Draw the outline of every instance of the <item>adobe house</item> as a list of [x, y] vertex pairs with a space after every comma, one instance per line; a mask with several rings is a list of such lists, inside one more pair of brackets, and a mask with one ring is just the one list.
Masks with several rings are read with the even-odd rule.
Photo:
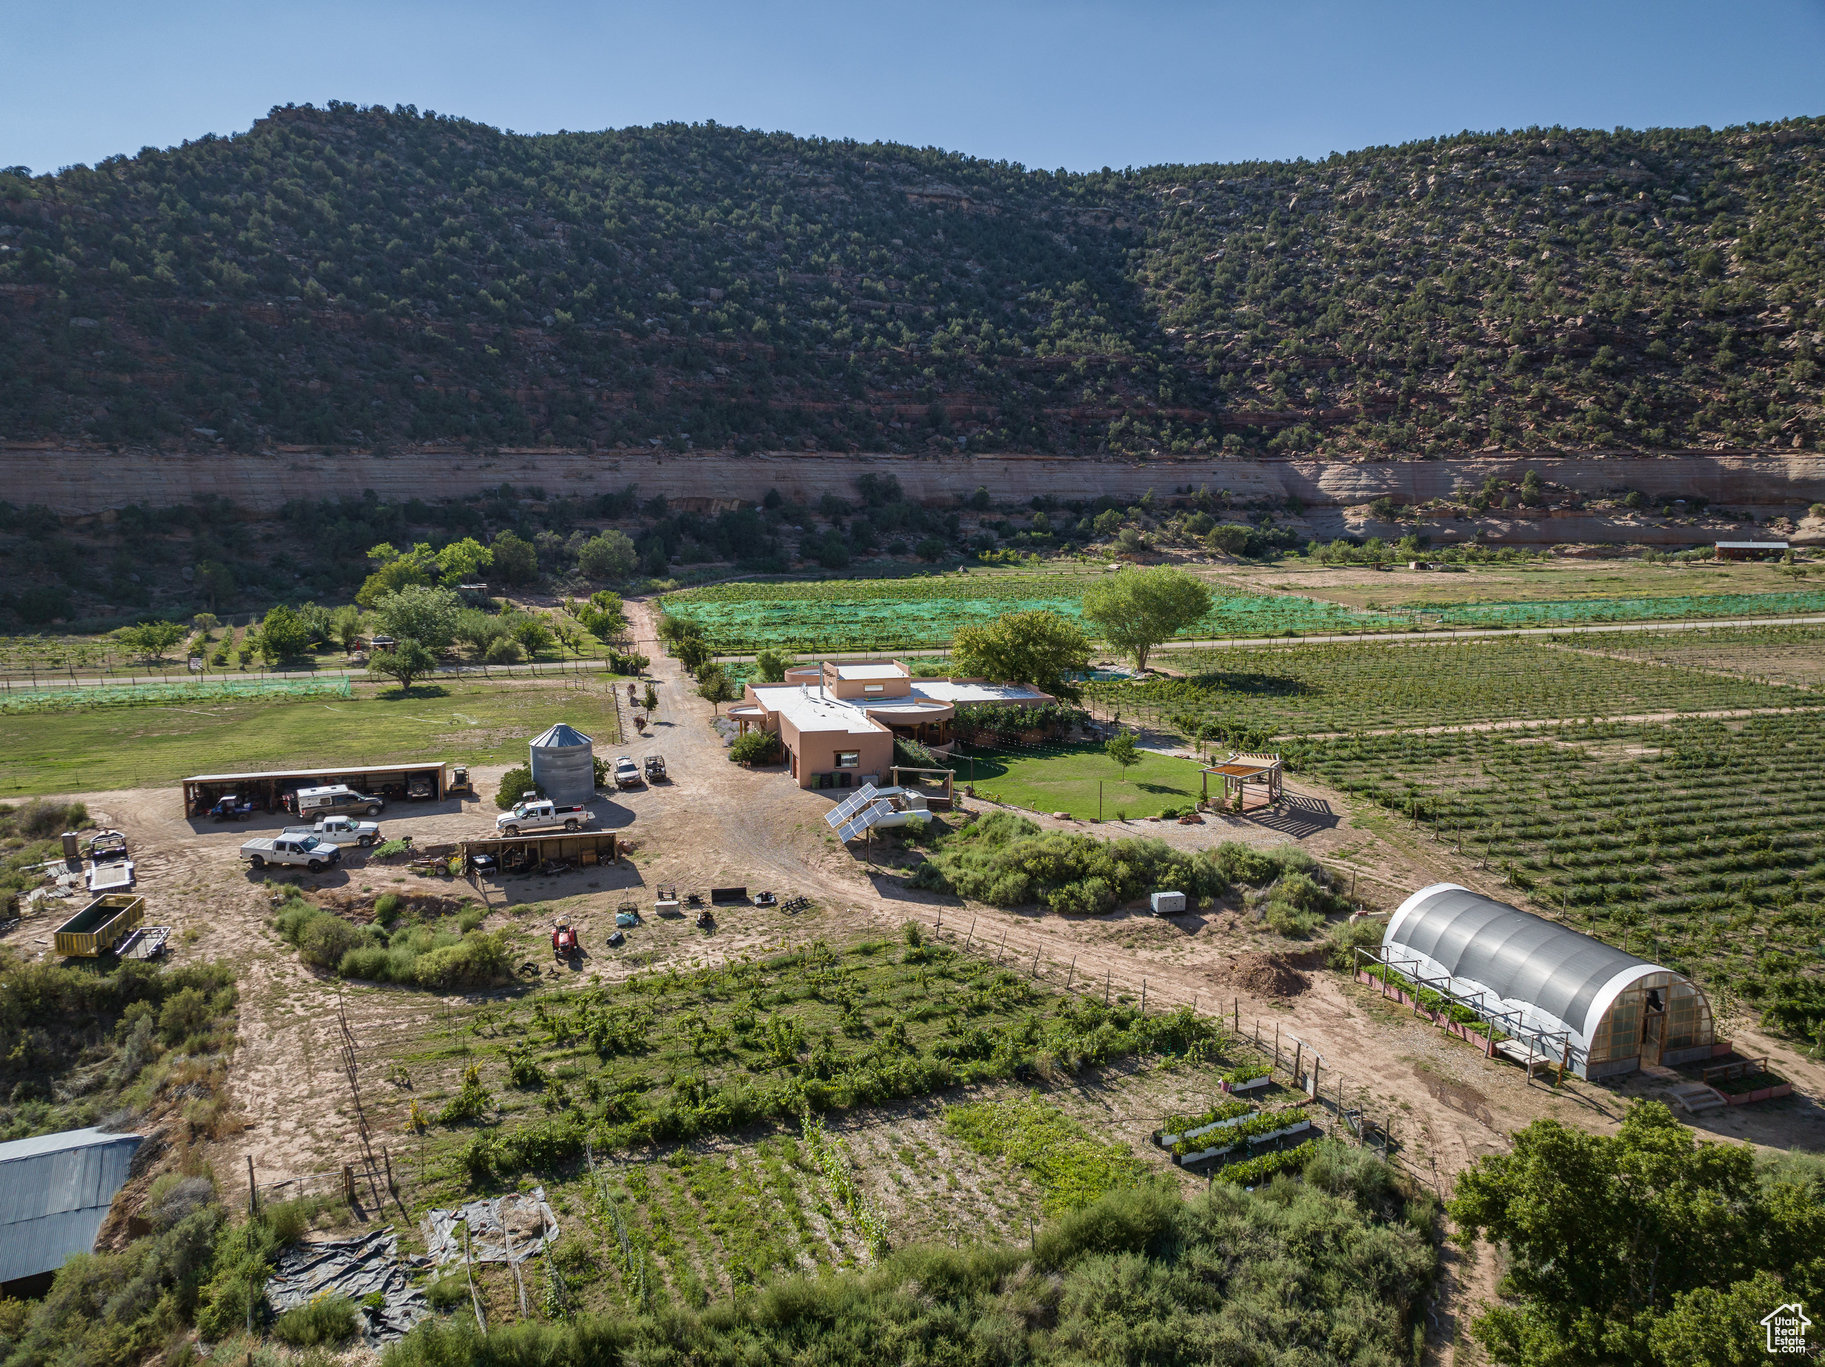
[[957, 705], [984, 703], [1039, 707], [1056, 701], [1051, 695], [1026, 685], [990, 683], [971, 679], [915, 679], [905, 662], [890, 662], [803, 665], [787, 670], [783, 684], [747, 684], [742, 701], [727, 710], [744, 734], [753, 729], [778, 734], [785, 749], [788, 767], [801, 788], [844, 788], [881, 780], [893, 766], [893, 744], [896, 737], [916, 742], [943, 755], [955, 744], [952, 729]]

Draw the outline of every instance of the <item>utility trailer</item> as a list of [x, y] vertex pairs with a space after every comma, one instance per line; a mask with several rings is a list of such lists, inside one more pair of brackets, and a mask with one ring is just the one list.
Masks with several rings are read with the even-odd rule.
[[67, 957], [97, 957], [110, 950], [144, 921], [144, 898], [130, 893], [110, 893], [98, 897], [54, 932], [54, 947], [56, 952]]

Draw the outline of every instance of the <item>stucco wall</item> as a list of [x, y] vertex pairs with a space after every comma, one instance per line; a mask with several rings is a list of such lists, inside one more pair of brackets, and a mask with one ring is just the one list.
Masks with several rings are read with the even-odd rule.
[[1070, 500], [1108, 495], [1126, 499], [1204, 484], [1242, 498], [1299, 499], [1314, 509], [1361, 505], [1385, 494], [1401, 502], [1422, 502], [1480, 485], [1490, 475], [1516, 480], [1530, 468], [1546, 479], [1597, 494], [1626, 486], [1654, 495], [1697, 495], [1730, 505], [1775, 508], [1825, 501], [1825, 455], [1810, 453], [1592, 457], [1480, 456], [1424, 461], [1346, 461], [1135, 460], [1017, 455], [674, 454], [649, 452], [504, 451], [491, 455], [451, 450], [378, 455], [295, 452], [255, 455], [220, 452], [191, 455], [48, 449], [0, 445], [0, 486], [15, 504], [42, 504], [63, 515], [89, 514], [134, 503], [160, 507], [218, 494], [250, 509], [271, 510], [294, 498], [311, 499], [371, 490], [389, 500], [446, 498], [507, 484], [552, 494], [582, 495], [635, 486], [644, 497], [756, 500], [770, 489], [810, 502], [827, 492], [849, 493], [863, 473], [892, 474], [911, 497], [946, 504], [982, 485], [999, 501], [1023, 500], [1038, 492]]

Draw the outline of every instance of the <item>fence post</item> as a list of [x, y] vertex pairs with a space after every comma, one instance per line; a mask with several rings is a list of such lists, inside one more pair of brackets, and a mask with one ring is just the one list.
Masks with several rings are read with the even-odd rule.
[[256, 1215], [258, 1210], [254, 1163], [250, 1152], [246, 1157], [249, 1187], [249, 1203], [248, 1208], [250, 1217]]

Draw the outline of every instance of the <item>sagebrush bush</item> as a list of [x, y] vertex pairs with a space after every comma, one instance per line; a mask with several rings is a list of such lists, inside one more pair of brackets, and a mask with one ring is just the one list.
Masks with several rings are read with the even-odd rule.
[[313, 1347], [321, 1345], [343, 1343], [354, 1337], [358, 1327], [358, 1311], [353, 1301], [346, 1297], [321, 1297], [295, 1307], [280, 1315], [272, 1325], [272, 1336], [293, 1347]]
[[1318, 905], [1329, 895], [1318, 881], [1327, 877], [1314, 859], [1287, 846], [1265, 851], [1230, 842], [1194, 854], [1178, 850], [1155, 838], [1124, 838], [1108, 842], [1073, 832], [1045, 831], [1016, 813], [996, 812], [941, 838], [932, 857], [914, 874], [913, 886], [954, 893], [1002, 907], [1036, 902], [1068, 915], [1105, 912], [1161, 889], [1179, 890], [1200, 903], [1227, 893], [1235, 882], [1259, 884], [1296, 877], [1296, 893]]

